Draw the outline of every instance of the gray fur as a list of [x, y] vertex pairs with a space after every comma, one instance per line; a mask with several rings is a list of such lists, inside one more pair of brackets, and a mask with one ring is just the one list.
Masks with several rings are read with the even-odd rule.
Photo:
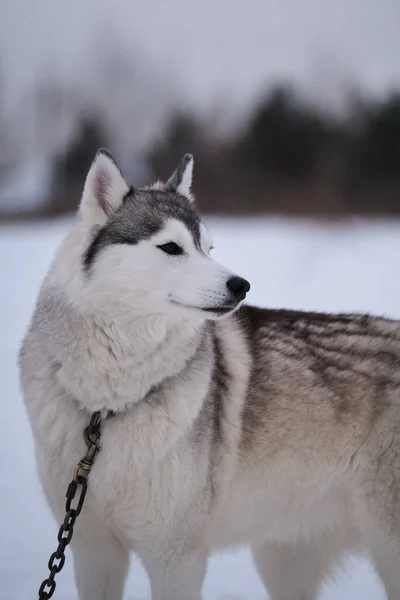
[[168, 181], [169, 185], [172, 190], [177, 191], [182, 183], [184, 178], [185, 173], [189, 163], [193, 160], [193, 156], [189, 154], [185, 154], [181, 160], [177, 168], [172, 175]]
[[[162, 188], [136, 191], [100, 227], [93, 242], [93, 219], [105, 219], [92, 202], [79, 224], [63, 244], [42, 287], [34, 315], [20, 353], [21, 385], [34, 436], [39, 475], [46, 497], [58, 522], [64, 518], [65, 491], [73, 468], [85, 451], [82, 434], [93, 410], [110, 409], [116, 414], [103, 425], [102, 448], [90, 477], [89, 490], [72, 545], [79, 600], [121, 600], [131, 551], [137, 552], [149, 574], [153, 600], [200, 600], [207, 556], [217, 548], [251, 543], [257, 569], [273, 600], [316, 600], [321, 585], [346, 552], [369, 552], [391, 600], [400, 599], [400, 322], [366, 315], [333, 315], [271, 310], [245, 306], [221, 319], [189, 304], [169, 307], [169, 295], [161, 299], [157, 281], [170, 274], [180, 291], [190, 283], [178, 278], [181, 268], [190, 280], [192, 263], [197, 270], [188, 295], [210, 307], [209, 294], [222, 298], [229, 273], [196, 248], [201, 244], [201, 223], [190, 200]], [[174, 231], [178, 221], [177, 233], [195, 241], [187, 257], [171, 260], [152, 248], [152, 236]], [[82, 272], [82, 255], [91, 267], [92, 278]], [[135, 264], [136, 252], [150, 264]], [[203, 268], [202, 286], [197, 287], [197, 277]], [[141, 287], [148, 272], [147, 289]]]
[[[291, 406], [291, 417], [295, 420], [311, 408], [310, 389], [314, 390], [313, 397], [319, 404], [319, 412], [326, 411], [330, 415], [329, 427], [334, 422], [341, 430], [346, 425], [351, 427], [354, 416], [364, 413], [366, 419], [372, 423], [400, 392], [400, 326], [398, 322], [366, 315], [333, 315], [287, 311], [275, 311], [244, 306], [237, 316], [250, 345], [252, 357], [252, 376], [253, 388], [249, 391], [243, 415], [243, 434], [242, 441], [244, 448], [251, 447], [255, 433], [259, 428], [266, 430], [273, 414], [282, 410], [282, 398], [288, 395], [285, 391], [289, 386], [296, 390], [296, 398], [290, 396]], [[311, 431], [312, 427], [323, 428], [323, 423], [318, 420], [303, 423]]]
[[182, 221], [190, 232], [197, 248], [200, 243], [200, 220], [191, 201], [171, 190], [135, 189], [126, 196], [122, 205], [103, 227], [95, 228], [92, 238], [84, 255], [83, 264], [85, 270], [89, 270], [99, 252], [111, 244], [129, 244], [133, 245], [152, 236], [163, 227], [169, 218], [173, 218]]

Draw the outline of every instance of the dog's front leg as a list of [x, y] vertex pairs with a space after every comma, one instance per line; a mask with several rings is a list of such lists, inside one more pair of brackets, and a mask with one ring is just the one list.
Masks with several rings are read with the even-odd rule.
[[207, 560], [207, 556], [206, 552], [200, 551], [188, 553], [184, 556], [172, 556], [167, 553], [162, 556], [160, 555], [143, 558], [143, 563], [147, 570], [150, 579], [152, 594], [152, 600], [201, 600], [201, 592], [206, 570]]
[[79, 600], [122, 600], [125, 581], [129, 567], [129, 553], [107, 528], [101, 522], [91, 520], [87, 514], [83, 514], [81, 524], [84, 519], [84, 527], [76, 530], [71, 543], [74, 565], [75, 578], [79, 596]]

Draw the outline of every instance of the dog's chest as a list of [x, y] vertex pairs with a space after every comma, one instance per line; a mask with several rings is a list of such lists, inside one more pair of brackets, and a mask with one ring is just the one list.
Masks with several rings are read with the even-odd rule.
[[[186, 508], [194, 489], [198, 488], [198, 479], [191, 452], [184, 438], [161, 455], [160, 448], [164, 441], [153, 434], [153, 443], [149, 442], [145, 428], [138, 426], [131, 427], [122, 421], [118, 423], [116, 419], [102, 423], [101, 448], [89, 477], [85, 507], [79, 520], [84, 521], [86, 511], [102, 522], [106, 521], [120, 539], [125, 539], [130, 546], [137, 547], [161, 538], [170, 530]], [[84, 456], [86, 449], [83, 439], [84, 422], [82, 428], [72, 431], [68, 426], [56, 437], [48, 439], [46, 445], [37, 444], [39, 472], [48, 498], [58, 520], [62, 518], [65, 504], [65, 491], [72, 476], [74, 465]]]

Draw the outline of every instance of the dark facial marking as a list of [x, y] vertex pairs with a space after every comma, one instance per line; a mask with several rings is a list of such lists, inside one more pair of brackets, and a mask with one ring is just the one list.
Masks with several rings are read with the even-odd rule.
[[105, 226], [96, 231], [92, 240], [83, 257], [83, 265], [84, 271], [88, 272], [93, 264], [99, 252], [109, 245], [116, 244], [129, 244], [134, 245], [155, 235], [165, 224], [171, 218], [181, 221], [191, 233], [195, 246], [200, 249], [200, 220], [192, 203], [186, 198], [171, 191], [145, 190], [135, 190], [135, 193], [126, 195], [122, 204]]

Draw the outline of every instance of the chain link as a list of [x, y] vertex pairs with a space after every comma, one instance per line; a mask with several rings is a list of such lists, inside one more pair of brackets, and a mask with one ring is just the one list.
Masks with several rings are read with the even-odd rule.
[[[39, 600], [47, 600], [52, 597], [56, 588], [55, 575], [61, 571], [65, 563], [65, 549], [71, 541], [73, 535], [75, 522], [82, 510], [87, 490], [88, 480], [88, 476], [97, 454], [100, 449], [99, 445], [101, 433], [100, 427], [101, 423], [101, 413], [97, 412], [92, 415], [89, 426], [85, 430], [83, 435], [87, 448], [87, 452], [84, 458], [75, 466], [73, 479], [68, 487], [66, 495], [66, 514], [63, 522], [59, 529], [58, 536], [58, 546], [56, 551], [51, 554], [48, 564], [49, 575], [41, 584], [38, 595]], [[75, 507], [70, 506], [77, 493], [79, 487], [79, 495], [77, 499], [77, 503]]]

